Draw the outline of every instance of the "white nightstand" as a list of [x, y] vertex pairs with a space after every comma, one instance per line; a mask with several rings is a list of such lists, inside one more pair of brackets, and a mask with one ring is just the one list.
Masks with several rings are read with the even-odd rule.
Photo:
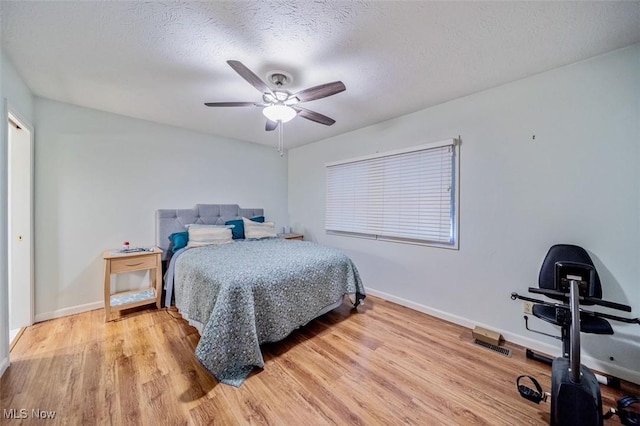
[[[161, 309], [162, 277], [161, 257], [162, 251], [159, 247], [154, 247], [154, 251], [137, 252], [122, 254], [114, 250], [104, 251], [103, 256], [105, 263], [104, 296], [105, 304], [105, 322], [111, 321], [111, 313], [126, 309], [155, 303], [158, 309]], [[111, 275], [133, 272], [143, 270], [149, 270], [151, 275], [151, 283], [149, 287], [131, 291], [127, 291], [111, 294]]]

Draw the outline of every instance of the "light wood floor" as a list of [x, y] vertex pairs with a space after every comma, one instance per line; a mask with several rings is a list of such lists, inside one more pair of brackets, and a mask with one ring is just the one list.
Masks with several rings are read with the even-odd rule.
[[[550, 382], [550, 368], [525, 358], [523, 349], [512, 345], [513, 357], [507, 358], [472, 344], [471, 331], [374, 297], [368, 297], [359, 312], [352, 312], [348, 304], [314, 321], [281, 342], [264, 346], [265, 369], [254, 374], [239, 389], [218, 383], [195, 360], [193, 352], [199, 338], [197, 331], [185, 323], [175, 311], [150, 309], [134, 312], [118, 320], [105, 324], [103, 311], [99, 310], [40, 323], [27, 328], [11, 352], [11, 366], [0, 380], [0, 410], [27, 409], [29, 418], [22, 420], [0, 418], [0, 424], [43, 424], [43, 420], [31, 419], [32, 409], [56, 411], [56, 418], [45, 424], [177, 425], [181, 424], [368, 425], [401, 424], [436, 425], [543, 425], [549, 422], [549, 404], [536, 405], [521, 398], [516, 391], [515, 378], [524, 373], [536, 376], [547, 390]], [[608, 408], [623, 394], [640, 394], [637, 387], [625, 383], [621, 392], [603, 386], [603, 405]], [[614, 419], [606, 424], [620, 424]]]

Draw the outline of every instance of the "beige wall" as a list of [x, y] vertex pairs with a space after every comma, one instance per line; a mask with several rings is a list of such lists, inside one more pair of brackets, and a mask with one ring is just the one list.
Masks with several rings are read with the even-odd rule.
[[[569, 242], [585, 247], [591, 254], [603, 282], [605, 298], [632, 305], [636, 316], [640, 313], [640, 133], [640, 44], [605, 55], [544, 73], [333, 138], [289, 151], [289, 213], [293, 227], [315, 241], [342, 249], [353, 258], [369, 291], [467, 326], [481, 325], [498, 330], [511, 340], [552, 353], [559, 353], [559, 342], [524, 331], [522, 303], [509, 300], [510, 292], [527, 293], [528, 286], [536, 286], [539, 267], [550, 245]], [[460, 247], [459, 251], [331, 235], [324, 232], [325, 163], [451, 138], [461, 135], [460, 156]], [[583, 354], [591, 365], [640, 382], [640, 335], [638, 326], [617, 324], [615, 336], [583, 336]], [[540, 329], [554, 331], [553, 327], [538, 322]]]
[[36, 97], [36, 175], [35, 179], [36, 219], [36, 293], [35, 308], [37, 321], [103, 306], [103, 251], [121, 246], [123, 241], [130, 241], [133, 246], [147, 246], [155, 244], [155, 211], [162, 208], [190, 208], [199, 203], [234, 204], [249, 208], [264, 208], [266, 216], [280, 227], [287, 224], [287, 163], [274, 148], [235, 140], [229, 140], [187, 130], [43, 99]]

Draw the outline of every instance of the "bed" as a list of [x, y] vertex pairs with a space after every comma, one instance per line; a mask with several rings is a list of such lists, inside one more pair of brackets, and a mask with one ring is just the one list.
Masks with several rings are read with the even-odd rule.
[[294, 330], [342, 304], [346, 295], [353, 295], [356, 307], [365, 296], [365, 290], [355, 265], [345, 254], [337, 250], [307, 241], [294, 241], [271, 237], [258, 239], [238, 239], [229, 244], [206, 245], [201, 247], [171, 250], [169, 236], [186, 230], [188, 224], [217, 225], [222, 226], [227, 222], [247, 218], [263, 217], [263, 209], [243, 209], [236, 205], [213, 205], [201, 204], [192, 209], [156, 211], [156, 243], [163, 251], [163, 260], [167, 261], [167, 272], [165, 281], [167, 292], [166, 304], [171, 303], [171, 293], [175, 294], [175, 304], [182, 316], [199, 330], [201, 337], [195, 352], [196, 357], [207, 370], [222, 383], [239, 387], [254, 369], [264, 367], [260, 344], [282, 340]]

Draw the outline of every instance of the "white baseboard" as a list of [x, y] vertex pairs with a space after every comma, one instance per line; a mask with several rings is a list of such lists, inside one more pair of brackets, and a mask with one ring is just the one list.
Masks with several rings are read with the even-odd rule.
[[366, 289], [367, 293], [412, 309], [421, 312], [425, 313], [450, 322], [469, 328], [474, 328], [477, 323], [468, 319], [439, 310], [392, 295], [391, 294], [375, 290], [368, 287]]
[[89, 311], [104, 308], [104, 302], [100, 301], [102, 302], [97, 302], [65, 308], [49, 312], [39, 313], [35, 315], [35, 323], [40, 322], [48, 320], [67, 316], [75, 314]]
[[[478, 326], [498, 332], [508, 341], [552, 357], [556, 357], [561, 355], [561, 349], [560, 345], [554, 346], [522, 335], [496, 328], [495, 326], [480, 323], [467, 318], [452, 314], [379, 291], [367, 287], [367, 293], [412, 309], [444, 320], [471, 329]], [[632, 370], [597, 359], [583, 355], [581, 357], [581, 363], [591, 369], [640, 385], [640, 372]]]
[[8, 368], [9, 366], [9, 357], [7, 356], [0, 361], [0, 378]]

